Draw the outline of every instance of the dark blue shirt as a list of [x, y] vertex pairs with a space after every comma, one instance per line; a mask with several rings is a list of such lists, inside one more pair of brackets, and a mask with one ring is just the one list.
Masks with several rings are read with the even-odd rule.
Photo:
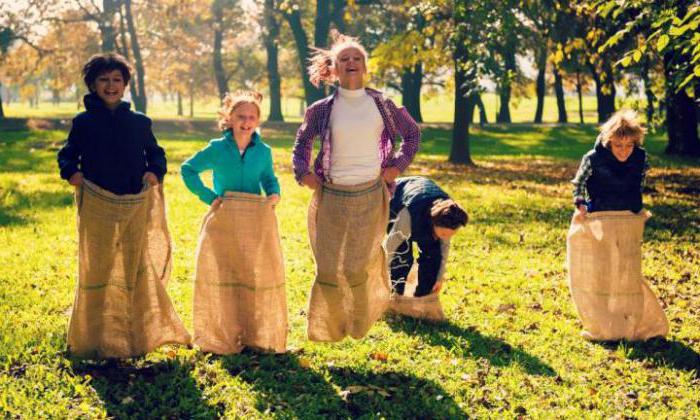
[[84, 97], [85, 111], [75, 117], [66, 143], [58, 153], [58, 162], [61, 177], [67, 180], [78, 171], [82, 172], [84, 177], [110, 192], [121, 195], [139, 193], [143, 187], [142, 179], [145, 172], [153, 172], [161, 182], [167, 170], [165, 152], [158, 144], [152, 132], [152, 124], [150, 119], [141, 113], [131, 111], [129, 103], [123, 101], [114, 111], [110, 110], [96, 94], [89, 94]]

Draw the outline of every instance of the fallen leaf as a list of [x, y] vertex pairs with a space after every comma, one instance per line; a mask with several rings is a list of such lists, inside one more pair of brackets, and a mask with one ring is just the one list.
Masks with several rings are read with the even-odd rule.
[[388, 361], [388, 354], [383, 352], [371, 352], [369, 356], [371, 359], [384, 362]]
[[300, 358], [299, 361], [299, 366], [305, 369], [309, 369], [311, 366], [311, 361], [305, 358]]

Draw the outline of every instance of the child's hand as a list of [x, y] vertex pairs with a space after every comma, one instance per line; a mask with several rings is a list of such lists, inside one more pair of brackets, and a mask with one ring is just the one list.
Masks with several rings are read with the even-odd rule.
[[303, 176], [302, 179], [302, 184], [314, 190], [317, 190], [320, 186], [321, 185], [320, 181], [317, 176], [313, 173], [309, 173], [309, 174]]
[[382, 176], [384, 180], [387, 184], [389, 184], [393, 183], [396, 178], [400, 173], [399, 169], [395, 167], [386, 167], [382, 172]]
[[436, 293], [440, 291], [442, 287], [443, 283], [443, 281], [442, 280], [438, 280], [433, 287], [431, 291], [431, 293]]
[[81, 172], [77, 172], [72, 175], [68, 181], [70, 185], [72, 185], [76, 187], [81, 186], [83, 182], [83, 175]]
[[277, 205], [280, 200], [280, 196], [277, 194], [272, 194], [267, 197], [267, 203], [269, 203], [273, 208]]
[[143, 176], [143, 181], [148, 183], [149, 185], [154, 186], [158, 185], [158, 179], [156, 175], [154, 173], [150, 172], [145, 172]]
[[582, 205], [579, 205], [575, 211], [574, 216], [574, 220], [580, 223], [582, 223], [584, 220], [587, 213], [587, 211], [586, 206]]
[[214, 200], [213, 200], [210, 206], [211, 209], [214, 210], [218, 209], [221, 205], [223, 203], [223, 199], [220, 197], [218, 197]]

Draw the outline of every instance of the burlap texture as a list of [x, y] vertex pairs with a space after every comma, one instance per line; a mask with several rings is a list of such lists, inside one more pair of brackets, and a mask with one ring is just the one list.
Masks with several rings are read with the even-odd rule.
[[162, 187], [146, 188], [140, 194], [116, 195], [86, 180], [76, 191], [76, 203], [78, 208], [79, 264], [78, 285], [69, 326], [67, 342], [70, 352], [80, 357], [105, 358], [122, 358], [142, 355], [166, 343], [189, 344], [190, 337], [174, 310], [166, 289], [172, 262], [171, 243], [167, 225]]
[[417, 284], [417, 271], [418, 265], [414, 264], [409, 273], [403, 295], [396, 293], [391, 294], [390, 310], [395, 313], [406, 316], [437, 322], [446, 320], [444, 312], [439, 297], [440, 291], [424, 296], [418, 297], [412, 296]]
[[310, 340], [326, 342], [338, 341], [349, 335], [357, 339], [365, 336], [370, 328], [384, 313], [388, 306], [390, 294], [388, 267], [382, 243], [388, 220], [390, 194], [383, 181], [379, 180], [352, 186], [345, 186], [325, 184], [314, 193], [308, 210], [308, 228], [310, 240], [316, 263], [316, 275], [309, 301], [307, 334]]
[[221, 205], [205, 216], [200, 234], [197, 255], [194, 301], [194, 341], [203, 351], [221, 354], [239, 353], [244, 347], [273, 352], [282, 352], [286, 351], [287, 327], [287, 309], [283, 260], [276, 216], [272, 207], [263, 196], [243, 193], [227, 193]]
[[590, 340], [644, 340], [657, 336], [665, 336], [668, 332], [668, 322], [659, 302], [642, 275], [641, 268], [641, 243], [646, 216], [625, 211], [591, 212], [582, 222], [572, 221], [567, 240], [567, 258], [570, 291], [584, 327], [583, 335]]

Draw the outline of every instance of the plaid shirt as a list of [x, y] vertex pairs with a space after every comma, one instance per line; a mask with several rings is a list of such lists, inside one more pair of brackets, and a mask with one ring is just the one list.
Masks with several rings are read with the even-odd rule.
[[[380, 141], [381, 168], [396, 167], [402, 172], [407, 168], [418, 150], [420, 139], [420, 128], [404, 107], [398, 108], [391, 100], [384, 97], [381, 92], [366, 87], [366, 92], [373, 98], [381, 115], [384, 125]], [[314, 140], [318, 135], [321, 140], [321, 146], [314, 164], [314, 172], [322, 181], [329, 182], [331, 156], [331, 138], [330, 119], [333, 103], [338, 93], [337, 89], [334, 94], [312, 104], [306, 111], [304, 120], [297, 132], [293, 153], [293, 164], [296, 180], [301, 184], [302, 177], [310, 173], [309, 169]], [[398, 151], [394, 151], [394, 141], [397, 133], [401, 136], [402, 141]]]

